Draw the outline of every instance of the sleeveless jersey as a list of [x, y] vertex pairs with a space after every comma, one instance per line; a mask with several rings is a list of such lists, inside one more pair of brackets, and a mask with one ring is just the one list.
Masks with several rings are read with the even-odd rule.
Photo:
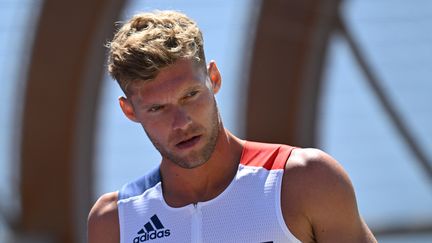
[[211, 200], [188, 205], [178, 208], [171, 207], [164, 201], [161, 184], [159, 168], [136, 181], [125, 185], [119, 192], [118, 207], [121, 243], [151, 243], [166, 242], [189, 243], [213, 242], [217, 243], [240, 242], [262, 243], [275, 242], [300, 242], [289, 230], [284, 221], [281, 209], [280, 195], [282, 178], [286, 162], [293, 148], [289, 146], [251, 142], [247, 141], [244, 146], [237, 173], [227, 188], [219, 195]]

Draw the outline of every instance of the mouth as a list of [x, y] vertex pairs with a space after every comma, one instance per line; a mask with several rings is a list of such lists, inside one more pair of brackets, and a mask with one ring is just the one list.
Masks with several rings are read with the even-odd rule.
[[182, 141], [176, 144], [176, 147], [180, 149], [185, 149], [190, 148], [197, 144], [199, 141], [201, 137], [201, 135], [198, 135]]

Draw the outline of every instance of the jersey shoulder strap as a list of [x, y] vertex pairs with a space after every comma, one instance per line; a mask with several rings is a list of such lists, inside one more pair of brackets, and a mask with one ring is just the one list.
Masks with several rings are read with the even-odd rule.
[[118, 196], [118, 200], [126, 199], [132, 197], [140, 195], [146, 191], [148, 189], [153, 187], [158, 183], [161, 181], [160, 171], [159, 170], [159, 165], [158, 167], [154, 169], [147, 174], [141, 177], [136, 180], [126, 184], [119, 190]]
[[284, 169], [287, 161], [294, 147], [288, 145], [278, 144], [263, 143], [246, 141], [244, 145], [243, 152], [241, 157], [240, 164], [248, 166], [262, 167], [268, 170]]

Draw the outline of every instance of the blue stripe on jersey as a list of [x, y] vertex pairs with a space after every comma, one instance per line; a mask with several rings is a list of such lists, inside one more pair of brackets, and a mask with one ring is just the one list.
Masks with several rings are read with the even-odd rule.
[[147, 174], [132, 182], [125, 184], [119, 191], [118, 196], [118, 200], [120, 200], [140, 195], [146, 191], [148, 189], [153, 187], [158, 183], [161, 181], [160, 171], [159, 170], [159, 165], [158, 167], [154, 169]]
[[154, 225], [158, 230], [163, 229], [164, 227], [160, 220], [159, 219], [156, 214], [154, 215], [150, 218]]

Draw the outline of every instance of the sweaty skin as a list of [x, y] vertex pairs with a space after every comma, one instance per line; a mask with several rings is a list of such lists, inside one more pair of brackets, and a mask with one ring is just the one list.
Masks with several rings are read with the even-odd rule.
[[[162, 178], [163, 195], [166, 202], [173, 207], [180, 207], [193, 203], [211, 200], [224, 191], [236, 174], [244, 142], [224, 128], [219, 115], [214, 95], [219, 91], [221, 84], [221, 77], [215, 62], [210, 62], [205, 72], [191, 60], [180, 60], [161, 70], [154, 80], [135, 87], [133, 94], [119, 99], [120, 105], [125, 115], [133, 121], [141, 124], [149, 137], [162, 156], [160, 171]], [[377, 242], [359, 214], [353, 188], [346, 173], [336, 160], [318, 149], [305, 149], [295, 148], [287, 162], [282, 182], [281, 201], [283, 217], [290, 231], [302, 242], [319, 242], [343, 243]], [[88, 243], [118, 243], [120, 238], [117, 205], [118, 195], [116, 191], [101, 196], [90, 211], [88, 222]]]

